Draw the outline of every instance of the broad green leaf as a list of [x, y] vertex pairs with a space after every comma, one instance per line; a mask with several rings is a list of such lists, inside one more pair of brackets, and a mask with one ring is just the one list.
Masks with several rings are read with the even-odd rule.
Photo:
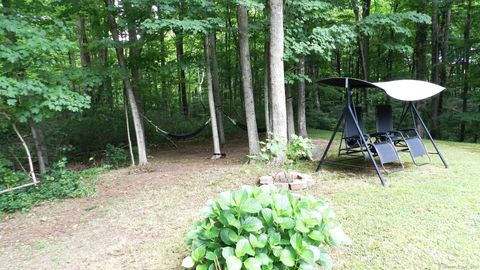
[[234, 193], [234, 200], [236, 205], [239, 206], [248, 199], [248, 195], [247, 191], [243, 190], [240, 190]]
[[184, 258], [182, 262], [181, 266], [188, 269], [194, 267], [194, 263], [195, 265], [193, 258], [191, 256], [187, 256], [189, 257]]
[[240, 222], [233, 214], [233, 213], [225, 211], [226, 212], [222, 212], [222, 213], [224, 217], [227, 221], [228, 225], [232, 226], [238, 229], [239, 229], [241, 225], [240, 226]]
[[306, 248], [299, 252], [300, 258], [304, 261], [308, 263], [314, 263], [315, 261], [315, 254], [310, 249]]
[[324, 252], [322, 252], [320, 253], [319, 264], [322, 266], [326, 269], [332, 269], [333, 265], [333, 263], [331, 258], [328, 253]]
[[235, 249], [232, 247], [226, 247], [222, 248], [222, 254], [223, 258], [227, 259], [228, 257], [236, 255], [235, 254]]
[[319, 231], [317, 230], [315, 230], [313, 231], [308, 234], [308, 237], [316, 241], [323, 241], [324, 239], [324, 235]]
[[280, 260], [285, 266], [292, 267], [295, 265], [295, 257], [292, 251], [288, 249], [283, 249], [280, 255]]
[[262, 216], [265, 221], [268, 225], [271, 225], [273, 221], [272, 212], [273, 211], [269, 208], [263, 208], [261, 211]]
[[281, 228], [286, 230], [291, 229], [295, 227], [295, 222], [292, 218], [286, 217], [276, 217], [275, 220], [276, 223], [280, 225]]
[[242, 261], [236, 257], [235, 256], [231, 256], [226, 259], [227, 270], [240, 270], [242, 267]]
[[245, 231], [250, 232], [257, 232], [264, 227], [261, 221], [261, 220], [255, 217], [248, 217], [243, 221], [242, 226], [242, 227]]
[[244, 266], [247, 270], [261, 270], [261, 264], [256, 258], [252, 257], [250, 257], [243, 262]]
[[243, 202], [240, 206], [240, 210], [243, 212], [250, 213], [254, 214], [260, 212], [260, 211], [262, 208], [261, 204], [256, 200], [251, 198], [249, 198]]
[[302, 237], [299, 233], [294, 233], [290, 238], [290, 243], [293, 248], [298, 252], [299, 251], [303, 248]]
[[265, 253], [260, 253], [256, 255], [255, 258], [259, 261], [261, 265], [268, 265], [272, 259]]
[[250, 244], [248, 240], [244, 238], [244, 239], [239, 240], [237, 244], [236, 243], [235, 253], [236, 257], [240, 257], [239, 258], [245, 255], [246, 254], [253, 256], [255, 255], [255, 253]]
[[236, 243], [238, 240], [238, 236], [236, 232], [229, 228], [225, 228], [220, 231], [220, 237], [223, 242], [228, 245], [230, 245]]
[[313, 261], [315, 262], [319, 260], [320, 258], [321, 251], [320, 250], [318, 247], [311, 245], [310, 244], [307, 248], [313, 253], [314, 257]]
[[205, 258], [211, 261], [215, 260], [215, 259], [217, 256], [214, 252], [208, 251], [207, 252], [205, 256]]
[[201, 245], [194, 250], [193, 249], [192, 256], [191, 256], [195, 262], [197, 262], [201, 260], [205, 255], [206, 253], [206, 249], [205, 245]]
[[340, 226], [336, 226], [329, 230], [330, 236], [331, 237], [334, 244], [335, 245], [342, 245], [340, 244], [350, 245], [351, 243], [351, 239], [348, 237]]
[[195, 269], [198, 270], [208, 270], [209, 266], [205, 264], [203, 265], [197, 265]]
[[268, 236], [265, 234], [261, 234], [261, 235], [257, 237], [258, 243], [257, 241], [257, 246], [255, 247], [259, 248], [263, 248], [265, 247], [268, 240]]

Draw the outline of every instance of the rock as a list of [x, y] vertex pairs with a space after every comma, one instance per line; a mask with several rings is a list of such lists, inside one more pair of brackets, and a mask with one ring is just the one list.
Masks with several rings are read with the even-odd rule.
[[288, 173], [282, 172], [275, 174], [274, 177], [275, 182], [282, 182], [284, 183], [289, 182], [289, 178], [287, 174]]
[[289, 183], [290, 189], [293, 190], [301, 190], [306, 188], [307, 187], [307, 183], [303, 180], [294, 180], [293, 182]]
[[259, 179], [259, 181], [260, 185], [273, 184], [273, 177], [268, 175], [269, 176], [261, 176]]
[[294, 171], [293, 171], [289, 173], [290, 179], [294, 180], [297, 179], [301, 179], [300, 177], [301, 173]]
[[299, 179], [312, 179], [312, 176], [311, 175], [299, 173], [298, 176]]
[[289, 188], [289, 184], [287, 183], [276, 182], [275, 184], [274, 182], [274, 186], [279, 189], [288, 190]]
[[314, 179], [310, 177], [311, 178], [306, 178], [302, 180], [305, 181], [307, 185], [307, 187], [313, 186], [315, 183]]

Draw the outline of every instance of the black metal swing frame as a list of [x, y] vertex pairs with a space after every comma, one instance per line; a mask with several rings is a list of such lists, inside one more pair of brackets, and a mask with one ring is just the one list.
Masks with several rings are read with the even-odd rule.
[[[368, 146], [369, 144], [362, 129], [359, 124], [356, 112], [352, 108], [354, 105], [352, 99], [352, 88], [349, 82], [350, 78], [343, 78], [345, 81], [345, 89], [346, 93], [345, 100], [345, 106], [341, 113], [330, 139], [316, 169], [317, 173], [321, 169], [322, 165], [327, 162], [326, 158], [338, 131], [348, 114], [353, 121], [356, 129], [360, 135], [359, 138], [364, 147], [359, 147], [365, 160], [367, 156], [368, 156], [382, 185], [385, 185], [385, 180], [374, 157], [374, 154]], [[449, 168], [444, 158], [440, 152], [428, 129], [415, 106], [414, 102], [410, 102], [405, 105], [398, 126], [399, 128], [410, 111], [414, 125], [416, 125], [417, 121], [421, 124], [428, 138], [436, 151], [427, 154], [435, 154], [439, 156], [445, 168]], [[353, 80], [363, 83], [362, 87], [374, 87], [367, 82], [356, 79]], [[338, 86], [338, 84], [330, 84], [334, 86]], [[417, 134], [419, 133], [414, 129]]]

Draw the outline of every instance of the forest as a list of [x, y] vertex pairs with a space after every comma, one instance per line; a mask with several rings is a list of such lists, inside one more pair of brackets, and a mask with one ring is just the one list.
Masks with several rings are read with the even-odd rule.
[[[346, 269], [365, 269], [365, 263], [378, 270], [385, 266], [384, 256], [399, 269], [447, 267], [453, 259], [457, 268], [476, 268], [480, 247], [469, 238], [464, 226], [478, 226], [478, 212], [472, 213], [477, 197], [470, 196], [479, 186], [473, 183], [480, 135], [480, 0], [222, 0], [0, 0], [0, 218], [15, 212], [25, 212], [40, 204], [38, 216], [22, 216], [0, 223], [0, 249], [23, 253], [34, 249], [47, 251], [54, 247], [48, 233], [86, 226], [85, 231], [101, 233], [84, 220], [102, 218], [102, 225], [124, 215], [144, 217], [133, 219], [136, 233], [157, 232], [156, 243], [142, 250], [139, 261], [120, 262], [119, 267], [150, 269], [159, 265], [171, 269], [179, 266], [187, 247], [172, 244], [183, 242], [177, 231], [185, 233], [200, 205], [225, 189], [237, 189], [238, 183], [252, 185], [251, 175], [294, 169], [313, 173], [313, 162], [297, 163], [296, 153], [312, 158], [310, 139], [316, 139], [321, 149], [335, 127], [346, 101], [345, 90], [319, 83], [322, 78], [346, 77], [375, 82], [409, 79], [429, 82], [447, 88], [437, 96], [414, 103], [434, 138], [439, 141], [454, 169], [444, 170], [436, 165], [392, 176], [394, 185], [385, 189], [365, 185], [372, 177], [361, 172], [321, 171], [312, 192], [335, 201], [348, 234], [352, 236], [354, 248], [345, 248], [333, 255], [334, 261]], [[246, 258], [265, 246], [265, 234], [238, 240], [229, 233], [220, 235], [223, 242], [238, 242], [234, 255], [207, 249], [188, 235], [194, 253], [183, 260], [183, 267], [201, 269], [221, 269], [217, 259], [224, 257], [229, 269], [269, 269], [276, 263], [296, 269], [307, 269], [309, 259], [327, 269], [331, 268], [333, 258], [311, 244], [329, 246], [351, 242], [341, 229], [304, 238], [287, 224], [279, 224], [288, 234], [292, 248], [272, 252], [280, 261], [274, 263], [264, 256]], [[254, 232], [264, 226], [249, 214], [260, 212], [260, 205], [253, 203], [264, 190], [243, 188], [228, 199], [240, 204], [238, 215], [222, 216], [237, 210], [208, 204], [219, 220], [247, 227], [246, 232]], [[354, 91], [353, 100], [361, 108], [366, 129], [374, 130], [376, 105], [389, 104], [397, 118], [404, 104], [374, 89]], [[114, 248], [83, 250], [78, 258], [93, 258], [121, 251], [120, 260], [130, 252], [117, 237], [125, 235], [134, 247], [137, 240], [148, 241], [144, 235], [104, 230]], [[439, 241], [418, 240], [421, 247], [411, 254], [397, 253], [398, 246], [407, 246], [402, 235], [415, 234], [414, 228]], [[32, 217], [42, 226], [28, 241], [17, 235], [25, 228], [15, 222], [31, 222]], [[454, 212], [457, 217], [452, 224], [457, 233], [430, 232], [445, 221], [438, 219]], [[324, 202], [304, 198], [302, 203], [291, 203], [296, 213], [314, 211], [308, 208]], [[456, 249], [441, 243], [447, 235], [465, 247], [458, 255], [447, 253]], [[369, 250], [372, 223], [378, 232], [378, 251]], [[214, 234], [205, 220], [196, 223], [196, 233]], [[79, 268], [103, 268], [99, 261], [77, 261]], [[42, 206], [58, 214], [58, 220], [73, 220], [60, 228]], [[30, 261], [10, 256], [9, 263], [31, 269]], [[423, 260], [423, 249], [451, 254]], [[392, 235], [375, 227], [379, 219], [392, 225]], [[369, 204], [377, 195], [388, 211]], [[53, 205], [49, 200], [85, 197]], [[150, 221], [153, 214], [147, 211], [160, 212], [160, 221]], [[438, 209], [438, 194], [443, 194], [444, 208]], [[60, 266], [71, 255], [56, 259]], [[73, 237], [72, 247], [83, 240]], [[418, 214], [428, 216], [418, 224]], [[425, 190], [413, 188], [419, 181]], [[89, 242], [103, 237], [90, 235]], [[454, 185], [445, 178], [454, 179], [460, 185]], [[149, 248], [161, 256], [150, 256]], [[138, 191], [136, 197], [122, 197]], [[329, 218], [327, 227], [337, 222]], [[17, 250], [18, 241], [26, 244]], [[418, 206], [406, 204], [418, 200]], [[226, 198], [223, 192], [219, 204]], [[119, 224], [131, 224], [120, 219]]]

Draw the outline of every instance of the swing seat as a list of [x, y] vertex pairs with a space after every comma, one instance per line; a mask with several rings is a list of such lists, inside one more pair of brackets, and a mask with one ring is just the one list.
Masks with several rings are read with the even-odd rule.
[[424, 156], [428, 157], [430, 163], [431, 159], [422, 140], [421, 139], [416, 129], [393, 130], [393, 125], [392, 108], [388, 105], [380, 105], [376, 107], [377, 133], [371, 134], [369, 136], [375, 137], [378, 142], [390, 140], [394, 146], [401, 152], [409, 152], [412, 159], [415, 165], [419, 166], [427, 164], [429, 162], [422, 163], [418, 163], [416, 158]]
[[[371, 145], [373, 154], [377, 156], [378, 156], [381, 165], [384, 171], [389, 172], [397, 171], [405, 169], [404, 168], [404, 166], [399, 156], [396, 148], [392, 142], [393, 141], [384, 141], [382, 142], [376, 142], [372, 144]], [[399, 163], [401, 167], [395, 170], [387, 170], [384, 165], [390, 163]]]

